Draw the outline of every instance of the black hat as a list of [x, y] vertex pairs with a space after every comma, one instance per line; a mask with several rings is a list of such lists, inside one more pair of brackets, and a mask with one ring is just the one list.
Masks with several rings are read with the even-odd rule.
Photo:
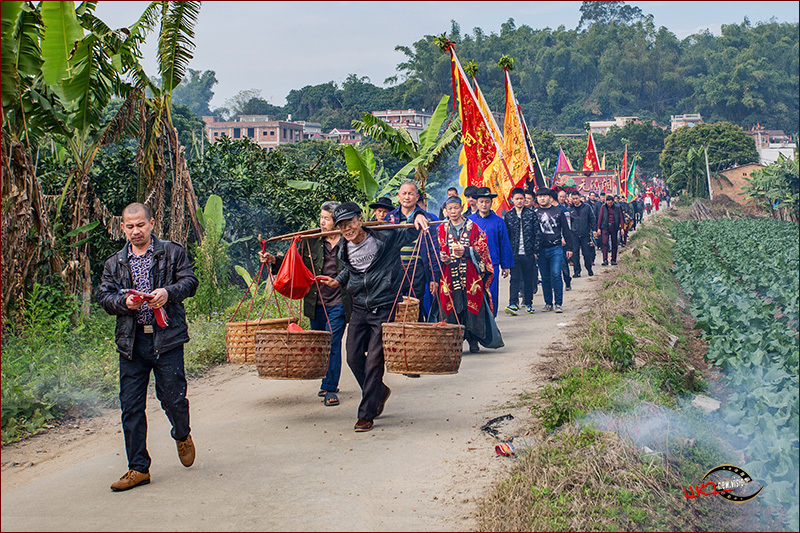
[[354, 202], [345, 202], [336, 208], [334, 214], [334, 224], [337, 225], [342, 221], [349, 220], [357, 216], [361, 215], [362, 212], [360, 207]]
[[497, 194], [493, 193], [488, 187], [479, 187], [473, 196], [473, 197], [478, 198], [496, 198]]
[[553, 190], [549, 188], [539, 188], [536, 193], [537, 196], [542, 196], [546, 195], [549, 196], [555, 200], [558, 200], [558, 194]]
[[464, 190], [463, 195], [468, 198], [474, 198], [477, 191], [478, 191], [478, 187], [477, 187], [473, 185], [468, 185]]
[[384, 196], [379, 198], [373, 203], [368, 205], [371, 209], [382, 208], [393, 210], [394, 206], [392, 200], [388, 197]]

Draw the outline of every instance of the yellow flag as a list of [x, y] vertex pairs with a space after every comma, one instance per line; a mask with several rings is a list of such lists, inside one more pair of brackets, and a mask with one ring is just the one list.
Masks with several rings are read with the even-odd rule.
[[515, 187], [524, 187], [529, 176], [530, 168], [524, 130], [517, 110], [516, 101], [507, 70], [505, 73], [506, 99], [503, 142], [500, 151], [484, 173], [484, 184], [499, 196], [493, 201], [493, 209], [499, 213], [503, 209], [507, 210], [511, 208], [509, 201], [510, 192]]

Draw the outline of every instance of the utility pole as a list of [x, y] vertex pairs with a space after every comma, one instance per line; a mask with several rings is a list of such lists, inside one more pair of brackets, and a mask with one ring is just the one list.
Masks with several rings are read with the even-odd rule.
[[713, 201], [713, 194], [711, 186], [711, 181], [709, 165], [707, 149], [707, 145], [705, 145], [704, 148], [705, 162], [707, 175], [707, 179], [709, 194], [709, 199]]

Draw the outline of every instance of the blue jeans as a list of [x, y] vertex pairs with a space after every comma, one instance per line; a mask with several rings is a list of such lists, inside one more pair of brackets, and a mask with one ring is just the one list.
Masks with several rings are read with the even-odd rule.
[[557, 245], [543, 248], [539, 250], [538, 265], [542, 280], [543, 297], [546, 305], [563, 305], [563, 299], [562, 268], [564, 257], [562, 246]]
[[[331, 349], [326, 377], [322, 381], [321, 390], [334, 392], [337, 390], [341, 371], [341, 345], [345, 327], [345, 319], [344, 310], [342, 305], [335, 305], [324, 308], [318, 304], [315, 310], [315, 318], [310, 320], [311, 329], [318, 331], [332, 331]], [[330, 320], [330, 329], [328, 326], [328, 320]], [[327, 319], [325, 311], [327, 308]]]

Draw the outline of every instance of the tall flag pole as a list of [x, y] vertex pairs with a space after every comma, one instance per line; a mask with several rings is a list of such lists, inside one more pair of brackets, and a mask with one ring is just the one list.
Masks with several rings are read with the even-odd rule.
[[[511, 174], [501, 148], [499, 140], [492, 130], [489, 119], [481, 106], [478, 98], [467, 80], [467, 76], [456, 55], [453, 43], [447, 42], [447, 48], [451, 55], [451, 71], [458, 83], [460, 111], [462, 112], [462, 136], [464, 144], [464, 157], [459, 157], [459, 162], [465, 162], [460, 178], [460, 184], [467, 185], [486, 186], [499, 195], [500, 191], [496, 179], [494, 183], [487, 181], [487, 169], [498, 156], [505, 179], [511, 181]], [[466, 167], [466, 179], [462, 176]]]
[[582, 171], [585, 172], [592, 172], [600, 170], [600, 165], [598, 161], [595, 145], [591, 131], [590, 130], [588, 138], [587, 150], [584, 156]]
[[506, 102], [504, 118], [504, 132], [502, 148], [490, 167], [486, 169], [484, 182], [488, 182], [488, 186], [499, 195], [494, 203], [495, 210], [499, 212], [503, 209], [507, 210], [511, 208], [509, 201], [510, 191], [515, 187], [524, 187], [530, 175], [531, 165], [526, 144], [525, 135], [520, 117], [517, 110], [517, 105], [509, 72], [513, 67], [513, 59], [507, 56], [503, 56], [498, 64], [504, 70], [505, 76]]
[[540, 163], [539, 159], [523, 114], [520, 106], [516, 105], [518, 110], [525, 134], [526, 145], [528, 153], [528, 157], [530, 162], [530, 180], [533, 182], [534, 192], [546, 187], [546, 183]]
[[453, 84], [458, 101], [460, 115], [462, 122], [462, 133], [463, 147], [459, 157], [459, 164], [463, 165], [460, 174], [459, 181], [462, 188], [470, 185], [483, 186], [483, 171], [495, 157], [497, 150], [497, 145], [493, 141], [491, 132], [473, 91], [455, 53], [453, 43], [447, 41], [446, 45], [451, 57], [451, 72], [453, 79]]
[[625, 194], [627, 198], [627, 185], [628, 163], [628, 154], [627, 150], [628, 148], [627, 143], [625, 146], [622, 164], [622, 168], [621, 173], [619, 177], [620, 185], [620, 195]]

